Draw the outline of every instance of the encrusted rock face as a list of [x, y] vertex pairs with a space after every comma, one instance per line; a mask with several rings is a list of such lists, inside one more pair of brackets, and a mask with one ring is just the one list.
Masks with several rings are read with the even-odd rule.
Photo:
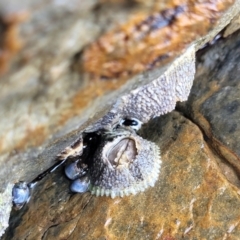
[[[97, 196], [110, 196], [114, 198], [118, 196], [124, 196], [137, 193], [143, 191], [150, 186], [154, 186], [154, 185], [158, 178], [161, 164], [159, 147], [154, 143], [144, 139], [138, 135], [136, 133], [133, 129], [118, 126], [110, 131], [109, 130], [101, 129], [96, 132], [83, 133], [83, 137], [69, 148], [62, 152], [61, 158], [62, 160], [64, 155], [66, 158], [66, 152], [73, 153], [73, 155], [68, 155], [69, 158], [77, 158], [76, 162], [71, 163], [65, 167], [65, 173], [68, 178], [73, 181], [70, 188], [73, 192], [85, 192], [89, 190]], [[70, 149], [73, 148], [78, 149], [81, 146], [84, 146], [77, 157], [74, 151]]]
[[6, 235], [2, 237], [4, 240], [33, 239], [68, 239], [72, 240], [79, 239], [114, 239], [118, 240], [127, 239], [137, 240], [142, 239], [157, 239], [161, 240], [174, 239], [239, 239], [240, 233], [240, 212], [235, 209], [240, 209], [240, 197], [236, 188], [222, 175], [216, 162], [216, 155], [209, 148], [203, 137], [202, 133], [197, 126], [177, 112], [173, 112], [159, 118], [153, 119], [143, 130], [143, 135], [156, 143], [161, 149], [162, 162], [161, 173], [154, 187], [148, 189], [142, 193], [121, 198], [95, 197], [89, 193], [81, 194], [69, 194], [68, 190], [69, 186], [60, 169], [47, 177], [35, 187], [31, 201], [19, 212], [12, 212], [9, 229], [6, 230]]
[[108, 79], [123, 77], [128, 77], [132, 75], [165, 63], [175, 56], [179, 50], [194, 40], [199, 36], [203, 36], [217, 21], [224, 11], [233, 4], [233, 0], [224, 0], [218, 1], [212, 0], [200, 1], [185, 0], [181, 1], [155, 1], [151, 3], [144, 1], [149, 3], [150, 9], [146, 6], [139, 10], [128, 19], [125, 23], [100, 37], [100, 38], [85, 49], [83, 55], [83, 67], [86, 72], [90, 73], [92, 77]]
[[[215, 151], [219, 153], [224, 159], [224, 161], [233, 165], [236, 171], [240, 173], [240, 126], [239, 122], [240, 116], [240, 102], [239, 98], [240, 94], [240, 69], [238, 66], [240, 51], [239, 47], [240, 43], [240, 32], [238, 31], [228, 38], [219, 40], [217, 44], [212, 46], [209, 54], [203, 50], [198, 55], [199, 63], [197, 66], [198, 72], [188, 101], [183, 104], [179, 104], [181, 111], [198, 124], [206, 135]], [[240, 185], [239, 180], [235, 180], [230, 176], [233, 175], [226, 170], [226, 164], [224, 164], [223, 171], [232, 182], [239, 187]], [[219, 68], [219, 72], [215, 70]]]
[[125, 131], [121, 131], [117, 133], [116, 137], [108, 134], [105, 135], [94, 156], [93, 163], [89, 170], [89, 173], [91, 181], [91, 185], [90, 189], [92, 193], [98, 196], [110, 196], [113, 198], [117, 196], [123, 196], [131, 194], [135, 194], [141, 191], [143, 191], [150, 186], [153, 186], [158, 178], [161, 163], [160, 158], [160, 152], [158, 146], [152, 142], [145, 140], [133, 132]]
[[0, 196], [0, 236], [2, 236], [5, 231], [5, 230], [8, 226], [8, 223], [12, 206], [11, 202], [12, 200], [12, 192], [13, 184], [8, 184], [5, 190]]
[[[194, 36], [195, 42], [187, 41], [174, 58], [181, 52], [181, 56], [167, 66], [140, 75], [132, 79], [120, 89], [118, 81], [90, 81], [85, 85], [88, 79], [81, 73], [73, 71], [72, 65], [87, 43], [92, 42], [99, 33], [107, 30], [98, 17], [102, 14], [106, 21], [116, 23], [122, 11], [114, 11], [110, 8], [99, 10], [99, 5], [91, 8], [88, 14], [79, 15], [66, 13], [62, 15], [57, 5], [60, 1], [54, 1], [51, 10], [56, 10], [57, 16], [43, 4], [44, 8], [40, 13], [37, 6], [30, 19], [24, 29], [30, 30], [23, 40], [30, 39], [33, 44], [26, 44], [25, 50], [21, 51], [12, 72], [2, 78], [0, 111], [2, 115], [0, 151], [8, 153], [1, 156], [0, 185], [2, 197], [8, 182], [13, 183], [20, 180], [29, 181], [53, 164], [56, 157], [66, 146], [70, 146], [88, 126], [97, 122], [96, 129], [106, 126], [111, 128], [115, 121], [125, 117], [135, 117], [146, 123], [153, 117], [173, 110], [176, 102], [187, 98], [193, 80], [194, 72], [195, 51], [211, 40], [224, 28], [239, 9], [239, 0], [233, 6], [220, 20], [212, 32], [199, 39]], [[32, 198], [27, 206], [17, 213], [13, 211], [5, 239], [85, 239], [111, 238], [122, 239], [153, 239], [186, 238], [193, 239], [216, 238], [223, 239], [229, 236], [239, 238], [239, 202], [238, 190], [229, 183], [219, 170], [214, 161], [217, 157], [209, 149], [197, 126], [178, 114], [172, 113], [163, 126], [165, 133], [150, 123], [147, 130], [153, 142], [157, 143], [161, 148], [163, 162], [159, 178], [154, 187], [138, 194], [112, 200], [104, 197], [96, 198], [89, 193], [72, 195], [68, 191], [69, 187], [61, 168], [49, 176], [35, 187]], [[107, 156], [107, 161], [113, 167], [130, 165], [129, 159], [136, 159], [138, 151], [136, 141], [126, 137], [109, 148], [102, 156], [103, 147], [99, 148], [99, 159]], [[238, 113], [238, 103], [227, 99], [226, 109], [215, 108], [212, 112], [209, 103], [221, 100], [224, 104], [225, 96], [237, 89], [234, 85], [230, 89], [226, 87], [222, 94], [216, 93], [205, 106], [206, 119], [215, 125], [214, 117], [224, 110], [231, 113], [233, 122]], [[221, 150], [229, 149], [229, 142], [232, 149], [224, 152], [227, 159], [231, 153], [231, 162], [239, 167], [239, 157], [234, 153], [238, 150], [235, 135], [230, 142], [224, 138], [224, 145], [218, 144]], [[206, 62], [211, 62], [213, 67], [206, 79], [207, 83], [212, 73], [219, 71], [228, 83], [230, 73], [224, 68], [227, 50], [218, 61], [223, 65], [215, 65], [210, 57]], [[223, 13], [217, 11], [221, 5], [221, 0], [205, 7], [210, 7], [209, 28], [212, 28], [211, 22]], [[116, 156], [115, 150], [128, 145], [129, 152], [121, 162], [115, 162]], [[218, 82], [210, 87], [201, 79], [193, 94], [199, 99], [204, 84], [208, 88], [220, 86]], [[206, 129], [217, 138], [221, 141], [222, 132], [207, 125]], [[10, 212], [1, 207], [0, 215], [7, 221]], [[83, 149], [78, 145], [71, 154], [78, 156]], [[2, 204], [7, 207], [12, 205], [9, 195]], [[164, 30], [173, 30], [177, 32], [173, 23]], [[237, 80], [238, 73], [231, 70], [232, 78]], [[236, 134], [238, 124], [228, 129]], [[185, 20], [179, 17], [175, 22], [188, 24]], [[66, 22], [56, 21], [58, 16], [64, 20], [73, 19]], [[203, 119], [198, 115], [193, 118], [198, 119], [200, 126]], [[173, 123], [172, 129], [167, 127], [167, 123]], [[237, 48], [232, 50], [237, 57]], [[91, 120], [96, 111], [101, 111]], [[28, 1], [23, 1], [20, 5], [24, 6]], [[193, 111], [197, 112], [196, 106], [192, 106]], [[229, 54], [228, 63], [233, 58]], [[117, 194], [121, 195], [121, 190], [117, 189]], [[81, 5], [82, 13], [86, 9]], [[100, 102], [98, 96], [104, 96]], [[112, 19], [105, 12], [111, 13]], [[217, 14], [212, 18], [212, 11]], [[70, 121], [61, 129], [68, 119]], [[132, 68], [131, 63], [125, 66]], [[203, 8], [195, 8], [201, 12]], [[0, 2], [7, 5], [5, 0]], [[187, 40], [180, 35], [180, 39]], [[215, 80], [222, 79], [215, 76]], [[227, 126], [232, 125], [229, 120]], [[62, 130], [54, 135], [58, 129]], [[187, 35], [192, 33], [186, 30]], [[106, 140], [104, 146], [109, 144]], [[67, 151], [65, 157], [71, 152]], [[215, 56], [219, 54], [217, 49]]]
[[193, 44], [178, 58], [169, 66], [165, 67], [160, 70], [155, 70], [142, 75], [137, 78], [137, 82], [145, 82], [146, 84], [142, 86], [136, 87], [136, 82], [131, 80], [127, 82], [123, 88], [123, 90], [128, 90], [128, 93], [120, 97], [113, 105], [110, 111], [107, 113], [95, 123], [88, 127], [89, 131], [97, 130], [102, 127], [110, 128], [122, 117], [138, 119], [144, 123], [157, 116], [165, 114], [173, 110], [175, 107], [177, 101], [183, 101], [187, 100], [194, 79], [195, 69], [195, 44]]

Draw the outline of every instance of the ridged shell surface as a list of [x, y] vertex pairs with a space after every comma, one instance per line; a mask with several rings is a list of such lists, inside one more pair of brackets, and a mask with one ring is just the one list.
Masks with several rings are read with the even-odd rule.
[[118, 132], [114, 138], [114, 134], [106, 134], [102, 142], [96, 151], [91, 167], [89, 169], [90, 183], [90, 191], [97, 196], [110, 196], [113, 198], [119, 196], [123, 197], [124, 196], [144, 191], [147, 188], [154, 185], [158, 178], [161, 164], [159, 147], [154, 143], [144, 139], [133, 132], [123, 131], [122, 133]]

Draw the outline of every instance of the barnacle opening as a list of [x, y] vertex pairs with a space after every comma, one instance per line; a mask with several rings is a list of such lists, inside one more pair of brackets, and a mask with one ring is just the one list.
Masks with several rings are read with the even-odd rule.
[[131, 162], [133, 162], [137, 155], [138, 154], [136, 144], [134, 139], [128, 138], [123, 138], [120, 140], [116, 142], [118, 143], [113, 142], [112, 146], [110, 146], [105, 155], [105, 157], [112, 166], [116, 168], [127, 167], [128, 167]]
[[[91, 182], [89, 189], [91, 193], [97, 196], [110, 196], [111, 198], [127, 196], [131, 194], [135, 195], [137, 193], [142, 192], [149, 187], [153, 187], [158, 178], [161, 166], [161, 163], [159, 147], [153, 143], [150, 142], [139, 137], [140, 142], [136, 139], [132, 140], [134, 143], [138, 153], [128, 167], [116, 168], [109, 168], [109, 165], [106, 165], [95, 180]], [[107, 152], [111, 151], [112, 148]], [[115, 147], [117, 144], [114, 144]]]
[[[83, 176], [78, 176], [72, 183], [70, 189], [74, 192], [82, 192], [89, 191], [97, 196], [110, 196], [113, 198], [119, 196], [123, 197], [143, 191], [147, 188], [154, 185], [158, 178], [161, 164], [159, 149], [157, 145], [142, 138], [130, 129], [119, 127], [120, 128], [115, 128], [111, 131], [103, 130], [95, 132], [87, 133], [83, 136], [83, 142], [84, 148], [81, 156], [73, 167], [76, 166], [78, 170], [84, 170], [83, 166], [87, 166]], [[73, 168], [73, 173], [75, 173], [75, 168]], [[85, 181], [85, 177], [89, 180]]]

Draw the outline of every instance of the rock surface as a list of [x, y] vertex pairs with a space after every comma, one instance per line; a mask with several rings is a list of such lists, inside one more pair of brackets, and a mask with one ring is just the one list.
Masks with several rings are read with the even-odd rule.
[[[85, 77], [72, 69], [77, 57], [84, 46], [96, 37], [102, 29], [108, 30], [109, 25], [105, 23], [108, 19], [114, 26], [121, 19], [126, 21], [128, 14], [132, 14], [139, 9], [137, 4], [133, 7], [126, 5], [114, 5], [106, 12], [106, 6], [98, 8], [93, 1], [85, 5], [81, 5], [81, 9], [73, 9], [68, 6], [60, 5], [53, 1], [50, 5], [46, 2], [42, 5], [32, 5], [27, 1], [22, 1], [20, 9], [32, 13], [31, 17], [23, 24], [19, 26], [20, 36], [25, 34], [28, 38], [23, 38], [24, 46], [12, 63], [12, 70], [1, 77], [1, 82], [7, 83], [1, 88], [0, 101], [0, 112], [2, 116], [0, 127], [0, 163], [4, 166], [0, 173], [0, 190], [3, 191], [7, 183], [22, 180], [29, 181], [54, 163], [56, 155], [76, 138], [77, 133], [107, 113], [111, 106], [119, 97], [129, 92], [128, 85], [120, 89], [118, 88], [126, 81], [89, 81]], [[221, 30], [226, 26], [237, 13], [240, 4], [240, 0], [237, 0], [219, 20], [212, 26], [213, 30], [195, 41], [195, 48], [197, 49], [214, 37]], [[132, 81], [131, 89], [141, 87], [153, 80], [150, 72], [136, 77]], [[72, 11], [72, 16], [63, 23], [54, 20], [55, 25], [46, 29], [46, 25], [51, 25], [51, 16], [57, 19], [61, 16], [67, 16]], [[15, 1], [11, 1], [8, 9], [2, 0], [0, 3], [10, 12], [20, 7]], [[175, 100], [186, 99], [186, 93], [184, 97], [173, 94], [170, 111], [174, 108]], [[164, 74], [165, 67], [154, 70], [157, 78]], [[26, 34], [31, 30], [39, 29], [39, 42], [35, 38], [35, 34]], [[65, 134], [75, 129], [79, 129], [69, 138]], [[38, 27], [44, 15], [43, 28]], [[30, 61], [23, 61], [31, 52]], [[154, 112], [145, 118], [145, 122], [154, 115]], [[133, 115], [130, 108], [125, 113]], [[118, 112], [120, 108], [114, 108], [114, 112]], [[99, 111], [101, 112], [92, 119], [92, 117]], [[173, 64], [169, 63], [170, 67], [174, 70]], [[169, 80], [176, 80], [177, 75]], [[89, 33], [86, 39], [86, 32]], [[100, 25], [95, 24], [99, 21]]]
[[240, 168], [240, 102], [239, 98], [240, 94], [240, 83], [239, 79], [240, 71], [238, 64], [240, 53], [239, 46], [240, 42], [239, 38], [240, 34], [238, 32], [226, 40], [220, 40], [216, 45], [212, 46], [210, 53], [206, 54], [199, 52], [199, 62], [195, 82], [188, 100], [186, 104], [182, 104], [184, 113], [203, 130], [207, 137], [209, 142], [216, 152], [233, 165], [239, 174]]
[[97, 78], [110, 79], [114, 78], [127, 77], [143, 71], [151, 69], [155, 66], [163, 65], [166, 61], [168, 62], [181, 52], [188, 44], [209, 32], [222, 14], [233, 2], [226, 0], [220, 2], [210, 1], [163, 1], [159, 0], [151, 3], [151, 11], [148, 6], [135, 12], [134, 15], [130, 15], [129, 21], [110, 31], [105, 34], [85, 49], [84, 48], [82, 59], [83, 59], [82, 66], [85, 72], [89, 73], [92, 78]]
[[[68, 181], [64, 176], [61, 168], [46, 178], [34, 188], [30, 202], [20, 211], [11, 211], [10, 226], [2, 239], [156, 239], [239, 239], [240, 234], [238, 209], [240, 204], [238, 170], [239, 172], [239, 85], [237, 64], [239, 60], [239, 32], [225, 39], [220, 39], [211, 47], [207, 47], [199, 52], [196, 79], [188, 102], [178, 106], [178, 110], [183, 113], [174, 112], [153, 120], [146, 124], [140, 134], [158, 144], [162, 153], [162, 171], [155, 187], [135, 196], [114, 199], [93, 197], [88, 193], [81, 195], [70, 194]], [[60, 36], [67, 36], [83, 25], [82, 31], [73, 41], [86, 32], [87, 27], [95, 29], [91, 33], [93, 38], [100, 32], [100, 28], [94, 28], [95, 20], [91, 14], [84, 22], [75, 22], [76, 18], [70, 18], [70, 22], [75, 23], [64, 32], [53, 39], [46, 33], [45, 43], [51, 43], [45, 53], [40, 45], [31, 57], [35, 59], [20, 67], [19, 64], [28, 48], [24, 48], [18, 57], [13, 61], [12, 72], [7, 73], [0, 79], [7, 82], [1, 92], [2, 106], [1, 111], [4, 118], [1, 126], [7, 130], [1, 139], [1, 158], [0, 182], [2, 191], [9, 181], [13, 182], [20, 179], [29, 181], [39, 173], [52, 165], [57, 154], [65, 147], [71, 144], [78, 135], [89, 123], [82, 124], [94, 111], [98, 105], [91, 100], [117, 88], [125, 82], [96, 82], [88, 83], [85, 78], [70, 69], [73, 55], [91, 40], [91, 36], [78, 45], [69, 45], [67, 39]], [[216, 35], [216, 30], [209, 36], [199, 40], [197, 48]], [[53, 48], [54, 43], [58, 46], [67, 46], [56, 53], [59, 48]], [[111, 94], [105, 98], [105, 102], [117, 95]], [[64, 135], [80, 125], [82, 126], [69, 134]], [[217, 25], [220, 31], [225, 24]], [[83, 117], [79, 120], [76, 116], [81, 113]], [[43, 53], [40, 58], [35, 58], [39, 53]], [[11, 121], [13, 111], [17, 113]], [[58, 11], [53, 4], [52, 11]], [[226, 19], [231, 20], [232, 16], [227, 15]], [[56, 29], [61, 29], [61, 25], [56, 25]], [[66, 56], [66, 61], [62, 61], [62, 56]], [[91, 6], [85, 6], [91, 9], [94, 5], [94, 1]], [[49, 17], [55, 14], [49, 11]], [[76, 11], [76, 17], [82, 14]], [[42, 146], [35, 149], [31, 146]], [[98, 86], [98, 91], [92, 91]], [[62, 130], [55, 134], [64, 125]], [[66, 94], [61, 91], [65, 89]]]
[[158, 181], [154, 187], [134, 196], [112, 199], [104, 197], [94, 197], [88, 193], [72, 195], [68, 193], [68, 182], [60, 170], [48, 177], [35, 188], [30, 202], [19, 212], [12, 212], [10, 227], [3, 239], [127, 239], [222, 239], [238, 239], [240, 232], [239, 224], [240, 212], [236, 211], [240, 206], [240, 198], [237, 188], [230, 184], [219, 169], [216, 160], [217, 156], [209, 149], [208, 145], [204, 140], [201, 132], [197, 126], [177, 112], [173, 112], [165, 116], [152, 120], [142, 131], [144, 136], [160, 145], [162, 152], [162, 169]]
[[12, 209], [12, 204], [9, 203], [12, 201], [12, 192], [13, 184], [8, 184], [4, 192], [1, 194], [0, 199], [0, 236], [2, 236], [5, 231], [5, 230], [8, 226], [9, 221], [10, 213]]

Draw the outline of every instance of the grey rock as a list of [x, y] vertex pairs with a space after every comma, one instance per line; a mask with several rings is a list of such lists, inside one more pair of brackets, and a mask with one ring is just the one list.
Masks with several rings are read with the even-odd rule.
[[[58, 154], [78, 138], [80, 133], [85, 129], [96, 129], [102, 126], [112, 125], [122, 117], [131, 116], [146, 122], [155, 116], [171, 111], [175, 107], [176, 101], [186, 100], [191, 87], [195, 71], [194, 64], [195, 59], [194, 55], [197, 50], [222, 30], [239, 11], [239, 1], [236, 1], [235, 5], [224, 15], [215, 29], [194, 43], [182, 55], [169, 65], [149, 73], [142, 74], [134, 78], [127, 84], [120, 89], [103, 97], [100, 103], [98, 98], [82, 114], [82, 118], [76, 117], [68, 121], [62, 130], [56, 133], [57, 124], [56, 117], [69, 107], [69, 98], [74, 95], [73, 89], [80, 89], [79, 77], [70, 71], [71, 57], [80, 49], [91, 40], [91, 36], [86, 39], [76, 48], [68, 48], [68, 40], [61, 37], [73, 33], [82, 26], [93, 28], [95, 23], [92, 15], [87, 17], [84, 22], [77, 22], [75, 26], [68, 23], [75, 22], [74, 18], [64, 26], [58, 26], [56, 32], [67, 28], [67, 33], [53, 34], [57, 37], [44, 38], [43, 47], [38, 45], [32, 56], [34, 60], [19, 70], [17, 60], [14, 66], [13, 76], [8, 75], [2, 79], [7, 80], [9, 84], [4, 86], [1, 93], [1, 101], [2, 105], [0, 111], [3, 117], [1, 126], [10, 130], [3, 135], [5, 151], [0, 157], [1, 168], [0, 173], [0, 188], [3, 196], [8, 183], [13, 183], [19, 180], [30, 181], [53, 164]], [[66, 182], [60, 171], [38, 185], [33, 196], [34, 202], [31, 208], [31, 214], [38, 212], [40, 223], [44, 217], [46, 209], [57, 210], [57, 214], [53, 214], [54, 218], [50, 221], [61, 223], [61, 207], [69, 198]], [[27, 150], [18, 152], [13, 150], [17, 145], [12, 140], [11, 135], [14, 140], [20, 140], [27, 130], [23, 127], [27, 121], [29, 126], [43, 125], [47, 123], [47, 134], [49, 139], [40, 144], [42, 146], [28, 149], [28, 145], [24, 145]], [[21, 222], [20, 216], [28, 216], [27, 207], [20, 213], [12, 213], [12, 219], [17, 218], [12, 223], [11, 229], [12, 233], [7, 233], [6, 237], [12, 237], [16, 228], [16, 234]], [[40, 225], [44, 228], [39, 232], [32, 229], [32, 238], [48, 236], [49, 224]], [[83, 212], [77, 208], [83, 209], [91, 199], [87, 194], [76, 207], [78, 212]], [[44, 48], [45, 44], [49, 43], [48, 53], [40, 60], [36, 57]], [[99, 27], [91, 33], [93, 39], [100, 31]], [[27, 237], [30, 230], [26, 227], [21, 236]], [[58, 58], [51, 58], [59, 54], [58, 50], [63, 43], [64, 47]], [[153, 93], [157, 93], [156, 100], [147, 98]], [[3, 205], [11, 206], [11, 201], [9, 197]], [[8, 210], [2, 218], [7, 220], [9, 215]], [[53, 189], [54, 185], [61, 183], [61, 188]], [[62, 88], [69, 94], [64, 94], [58, 90]], [[59, 80], [58, 84], [51, 87], [55, 80]], [[61, 62], [62, 56], [66, 56], [66, 61]], [[39, 206], [48, 202], [42, 210]], [[71, 204], [66, 207], [73, 211]], [[223, 53], [215, 52], [223, 58]], [[64, 219], [69, 217], [67, 210]], [[54, 6], [50, 8], [49, 13], [54, 10]], [[230, 160], [230, 162], [237, 164], [236, 160]], [[26, 29], [21, 31], [27, 31], [29, 26], [25, 25]], [[28, 54], [26, 48], [22, 54]], [[24, 89], [30, 92], [27, 96]], [[154, 89], [160, 85], [161, 89]], [[35, 112], [31, 112], [33, 105]], [[75, 203], [76, 197], [71, 201]], [[61, 204], [56, 206], [56, 201]], [[85, 33], [85, 27], [81, 33]], [[49, 235], [53, 234], [49, 229]], [[213, 62], [211, 67], [215, 68]], [[50, 32], [55, 30], [50, 28]], [[74, 38], [75, 43], [78, 38]], [[139, 116], [139, 111], [143, 112]], [[17, 113], [12, 116], [12, 112]], [[51, 130], [52, 125], [55, 130]], [[19, 105], [20, 102], [25, 104]], [[50, 188], [49, 192], [45, 191]]]

